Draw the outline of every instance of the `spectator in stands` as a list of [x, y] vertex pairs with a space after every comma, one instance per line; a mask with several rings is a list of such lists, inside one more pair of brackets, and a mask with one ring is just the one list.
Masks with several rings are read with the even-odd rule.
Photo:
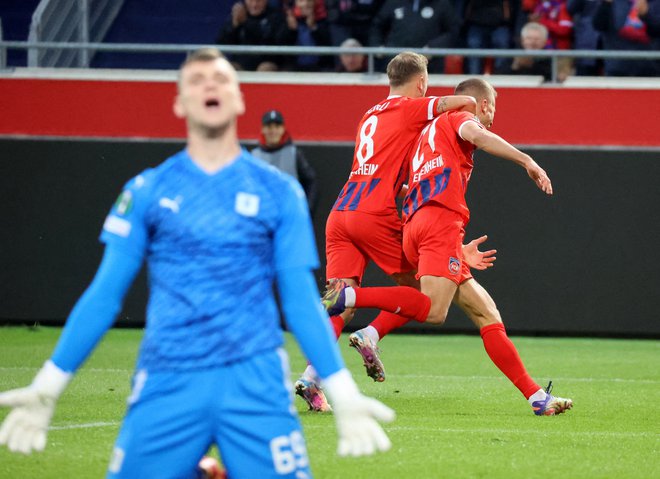
[[[514, 0], [465, 0], [463, 18], [467, 47], [475, 49], [487, 49], [491, 48], [504, 49], [510, 49], [516, 8]], [[466, 74], [480, 74], [484, 72], [483, 65], [483, 58], [475, 57], [468, 57], [467, 62]], [[496, 58], [494, 62], [495, 70], [506, 68], [510, 60], [506, 58]]]
[[[534, 11], [529, 17], [529, 21], [534, 21], [542, 24], [548, 29], [548, 33], [547, 49], [567, 50], [572, 48], [573, 22], [572, 18], [568, 12], [566, 5], [566, 0], [541, 0]], [[562, 81], [573, 72], [572, 59], [567, 57], [560, 57], [558, 60], [558, 80]]]
[[[370, 32], [369, 46], [378, 46], [410, 48], [451, 48], [456, 46], [459, 31], [460, 23], [449, 0], [387, 0], [374, 19]], [[444, 69], [444, 62], [442, 58], [431, 58], [428, 68], [429, 73], [442, 73]], [[380, 59], [379, 69], [383, 68], [390, 59]]]
[[[331, 46], [330, 33], [328, 23], [326, 19], [321, 17], [315, 7], [317, 0], [295, 0], [295, 6], [286, 10], [286, 19], [288, 28], [291, 36], [295, 38], [294, 44], [298, 46], [312, 47], [321, 46]], [[308, 55], [289, 57], [288, 66], [289, 69], [299, 71], [319, 71], [332, 69], [333, 63], [332, 56]]]
[[[550, 58], [538, 58], [527, 56], [523, 57], [515, 57], [510, 66], [494, 71], [498, 74], [531, 75], [542, 75], [546, 81], [551, 80], [551, 62]], [[529, 22], [521, 29], [521, 45], [524, 50], [541, 50], [547, 47], [548, 29], [543, 25], [536, 22]]]
[[383, 4], [385, 0], [326, 0], [326, 4], [328, 15], [328, 20], [330, 24], [331, 40], [333, 45], [338, 46], [342, 44], [346, 39], [353, 38], [357, 40], [363, 45], [369, 44], [369, 31], [373, 19]]
[[[660, 50], [660, 7], [658, 0], [602, 0], [594, 16], [594, 27], [603, 34], [603, 50], [625, 50], [656, 51]], [[660, 76], [660, 62], [656, 60], [651, 61], [642, 60], [605, 59], [604, 64], [605, 74], [609, 76]]]
[[529, 21], [534, 21], [542, 24], [548, 29], [548, 47], [554, 49], [570, 49], [572, 46], [573, 22], [571, 17], [566, 7], [566, 0], [544, 0], [539, 2], [536, 8], [529, 17]]
[[[367, 56], [363, 54], [345, 53], [339, 54], [339, 64], [336, 70], [337, 72], [360, 73], [367, 71]], [[353, 38], [348, 38], [339, 46], [342, 48], [358, 48], [363, 46], [359, 41]]]
[[[600, 49], [602, 44], [601, 35], [593, 26], [593, 18], [599, 6], [599, 0], [567, 0], [567, 10], [574, 20], [574, 49], [579, 50], [595, 50]], [[603, 63], [596, 58], [580, 58], [575, 61], [576, 75], [589, 76], [596, 76], [600, 74], [600, 64]]]
[[[238, 45], [289, 45], [295, 43], [295, 34], [291, 34], [288, 28], [284, 14], [281, 10], [268, 5], [267, 0], [243, 0], [233, 5], [230, 17], [220, 31], [217, 40], [217, 44]], [[240, 54], [228, 55], [236, 69], [241, 70], [272, 71], [278, 70], [282, 66], [284, 59], [278, 56]]]
[[318, 189], [315, 171], [308, 163], [301, 150], [294, 145], [291, 137], [285, 125], [283, 116], [278, 110], [271, 110], [264, 113], [262, 120], [262, 126], [258, 146], [251, 151], [252, 155], [263, 160], [297, 179], [305, 192], [310, 210], [313, 215], [318, 199]]

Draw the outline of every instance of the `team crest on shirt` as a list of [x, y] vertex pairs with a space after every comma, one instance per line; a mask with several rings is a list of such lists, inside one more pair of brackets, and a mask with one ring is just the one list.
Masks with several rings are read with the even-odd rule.
[[257, 215], [259, 211], [260, 201], [259, 196], [252, 194], [242, 192], [238, 192], [236, 196], [235, 203], [235, 211], [239, 214], [243, 216], [249, 217], [253, 217]]
[[449, 260], [448, 269], [450, 274], [455, 275], [459, 273], [461, 268], [460, 260], [454, 257], [450, 257]]
[[124, 190], [119, 196], [116, 201], [115, 204], [116, 213], [121, 216], [127, 215], [132, 209], [133, 205], [133, 201], [132, 194], [130, 190]]

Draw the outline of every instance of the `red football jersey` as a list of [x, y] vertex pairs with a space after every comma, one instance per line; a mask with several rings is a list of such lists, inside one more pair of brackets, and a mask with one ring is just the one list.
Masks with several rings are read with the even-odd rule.
[[459, 213], [463, 218], [466, 225], [469, 220], [469, 211], [464, 197], [473, 167], [473, 158], [474, 146], [460, 136], [462, 126], [468, 122], [476, 122], [480, 127], [484, 128], [475, 115], [467, 112], [447, 112], [426, 125], [410, 153], [411, 157], [409, 179], [409, 189], [403, 203], [403, 219], [405, 223], [422, 205], [433, 202]]
[[359, 211], [375, 214], [387, 214], [396, 209], [396, 197], [407, 177], [409, 152], [413, 143], [426, 123], [436, 115], [438, 97], [413, 98], [398, 96], [390, 96], [367, 111], [359, 124], [351, 173], [332, 210], [345, 211]]

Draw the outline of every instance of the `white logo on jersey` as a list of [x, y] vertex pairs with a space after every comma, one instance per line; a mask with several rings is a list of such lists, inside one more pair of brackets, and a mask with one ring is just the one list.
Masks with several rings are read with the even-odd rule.
[[174, 199], [164, 197], [159, 200], [159, 206], [170, 210], [175, 213], [179, 213], [180, 209], [180, 205], [183, 200], [181, 196], [178, 196]]
[[404, 8], [402, 7], [398, 8], [397, 7], [394, 11], [394, 15], [396, 20], [400, 20], [404, 18]]
[[236, 194], [235, 207], [235, 211], [240, 214], [247, 217], [253, 217], [257, 215], [259, 211], [260, 199], [257, 195], [240, 192]]
[[109, 215], [106, 219], [104, 223], [103, 228], [107, 232], [115, 234], [122, 237], [128, 237], [130, 233], [132, 227], [131, 223], [127, 220], [114, 215]]
[[124, 450], [116, 446], [113, 451], [108, 470], [111, 473], [119, 473], [121, 470], [125, 455]]

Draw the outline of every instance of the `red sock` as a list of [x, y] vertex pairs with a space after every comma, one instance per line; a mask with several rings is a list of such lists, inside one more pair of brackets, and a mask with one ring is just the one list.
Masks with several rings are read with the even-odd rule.
[[331, 316], [330, 318], [331, 324], [335, 334], [337, 340], [340, 336], [345, 324], [343, 318], [339, 315], [335, 315], [337, 316]]
[[541, 388], [529, 375], [515, 347], [507, 335], [503, 323], [496, 323], [481, 328], [480, 333], [487, 353], [492, 361], [520, 391], [527, 399], [533, 394]]
[[411, 287], [405, 286], [397, 286], [393, 287], [380, 287], [354, 288], [356, 294], [355, 307], [360, 308], [370, 307], [379, 309], [403, 316], [421, 322], [425, 322], [431, 306], [430, 298], [422, 293]]
[[381, 339], [393, 330], [398, 328], [409, 322], [411, 319], [385, 311], [381, 311], [379, 315], [369, 324], [377, 330], [380, 339]]

